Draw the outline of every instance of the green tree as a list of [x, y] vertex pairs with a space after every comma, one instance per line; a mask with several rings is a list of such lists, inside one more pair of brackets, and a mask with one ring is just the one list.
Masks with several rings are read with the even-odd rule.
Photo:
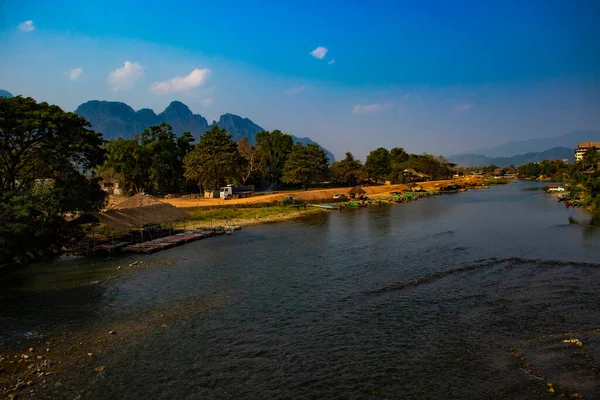
[[279, 183], [281, 179], [285, 162], [288, 155], [292, 151], [293, 143], [293, 139], [291, 135], [285, 134], [278, 130], [270, 132], [265, 131], [257, 133], [256, 138], [256, 148], [259, 155], [263, 158], [265, 163], [264, 172], [265, 183], [270, 186]]
[[216, 190], [227, 182], [227, 180], [235, 180], [240, 158], [236, 143], [231, 140], [231, 135], [225, 130], [215, 125], [201, 137], [198, 143], [184, 158], [184, 176], [188, 179], [200, 183], [206, 191]]
[[388, 150], [384, 148], [378, 148], [378, 149], [371, 151], [367, 157], [364, 165], [364, 169], [370, 179], [374, 179], [375, 181], [379, 181], [385, 179], [391, 171], [390, 154]]
[[286, 183], [298, 184], [302, 184], [305, 191], [311, 181], [321, 180], [328, 171], [328, 159], [324, 150], [317, 145], [313, 144], [309, 144], [305, 146], [299, 143], [293, 145], [292, 150], [287, 157], [283, 170], [282, 181]]
[[179, 157], [179, 148], [176, 141], [176, 137], [170, 125], [163, 123], [160, 125], [151, 127], [147, 129], [138, 136], [141, 143], [141, 151], [148, 164], [148, 175], [147, 190], [152, 193], [168, 193], [178, 190], [182, 180], [182, 165], [182, 161]]
[[351, 152], [346, 152], [343, 160], [335, 162], [331, 165], [331, 174], [334, 182], [350, 186], [355, 186], [358, 182], [359, 178], [361, 174], [362, 164], [359, 160], [356, 160]]
[[257, 178], [262, 178], [262, 173], [264, 172], [265, 162], [265, 157], [257, 150], [256, 146], [252, 146], [249, 142], [247, 137], [243, 137], [242, 139], [238, 140], [237, 145], [242, 161], [240, 164], [240, 172], [243, 185], [254, 175]]
[[392, 163], [401, 163], [407, 161], [409, 158], [409, 154], [402, 148], [396, 147], [391, 149], [389, 155], [391, 164]]
[[90, 129], [90, 124], [82, 117], [62, 110], [57, 106], [18, 96], [13, 98], [0, 98], [0, 265], [27, 261], [31, 258], [51, 256], [69, 234], [65, 217], [74, 213], [98, 210], [104, 206], [105, 194], [99, 186], [93, 169], [103, 161], [102, 136]]
[[105, 146], [107, 153], [107, 158], [102, 168], [102, 175], [107, 176], [116, 173], [119, 177], [120, 183], [127, 191], [138, 192], [142, 190], [157, 194], [162, 194], [177, 191], [184, 187], [183, 157], [191, 150], [194, 139], [189, 132], [185, 132], [179, 137], [175, 136], [170, 125], [163, 123], [159, 125], [150, 127], [132, 139], [119, 139], [108, 141]]
[[109, 141], [105, 144], [106, 154], [106, 160], [100, 171], [104, 177], [115, 174], [119, 177], [119, 184], [126, 190], [136, 192], [140, 191], [148, 184], [149, 178], [148, 170], [150, 161], [146, 158], [141, 146], [136, 139], [126, 139], [121, 138]]

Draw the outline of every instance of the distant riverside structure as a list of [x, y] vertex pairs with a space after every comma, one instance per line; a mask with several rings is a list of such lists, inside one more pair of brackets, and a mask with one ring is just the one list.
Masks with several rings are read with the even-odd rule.
[[578, 142], [578, 147], [575, 151], [575, 162], [581, 161], [588, 150], [589, 149], [593, 147], [600, 149], [600, 142]]

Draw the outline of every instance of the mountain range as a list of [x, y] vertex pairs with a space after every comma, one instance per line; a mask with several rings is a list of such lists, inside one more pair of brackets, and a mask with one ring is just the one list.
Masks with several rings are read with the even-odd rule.
[[600, 132], [594, 131], [573, 131], [562, 136], [544, 137], [517, 141], [513, 141], [487, 148], [473, 150], [467, 153], [479, 154], [488, 157], [504, 157], [512, 155], [546, 151], [553, 148], [560, 147], [576, 149], [578, 142], [595, 141], [600, 141]]
[[[448, 160], [460, 166], [468, 167], [485, 166], [493, 163], [501, 167], [505, 167], [511, 165], [518, 166], [532, 162], [540, 162], [544, 160], [567, 159], [572, 163], [574, 156], [574, 152], [579, 142], [592, 141], [600, 141], [600, 132], [590, 131], [574, 131], [561, 136], [538, 138], [520, 141], [515, 141], [484, 149], [475, 150], [465, 154], [452, 155], [447, 157]], [[513, 156], [506, 156], [510, 154]]]
[[513, 165], [516, 167], [533, 162], [540, 162], [546, 160], [566, 159], [572, 162], [574, 157], [574, 148], [557, 147], [541, 152], [534, 152], [508, 157], [489, 157], [478, 154], [468, 154], [452, 156], [448, 158], [449, 161], [456, 164], [460, 167], [469, 167], [486, 166], [494, 164], [500, 167], [506, 167]]
[[[126, 103], [92, 100], [78, 106], [75, 113], [86, 118], [91, 123], [94, 130], [103, 133], [105, 139], [126, 138], [131, 138], [151, 126], [165, 122], [171, 125], [174, 133], [178, 135], [186, 131], [192, 133], [196, 140], [216, 123], [221, 128], [225, 128], [232, 136], [232, 140], [236, 141], [246, 136], [251, 144], [256, 143], [256, 133], [266, 130], [247, 118], [243, 118], [237, 115], [228, 113], [220, 116], [219, 120], [209, 124], [205, 118], [198, 114], [193, 114], [189, 108], [183, 103], [178, 101], [171, 102], [166, 109], [157, 115], [153, 110], [145, 108], [136, 111]], [[305, 144], [319, 144], [308, 138], [300, 138], [292, 135], [294, 142]], [[331, 163], [335, 161], [333, 154], [324, 148]]]

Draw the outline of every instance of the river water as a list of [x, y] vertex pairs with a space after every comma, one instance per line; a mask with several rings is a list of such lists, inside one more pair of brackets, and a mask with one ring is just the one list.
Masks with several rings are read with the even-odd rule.
[[[537, 182], [521, 182], [482, 190], [429, 198], [407, 204], [330, 212], [297, 221], [247, 228], [232, 235], [208, 239], [152, 255], [90, 261], [74, 260], [55, 263], [51, 269], [36, 267], [5, 282], [0, 299], [0, 351], [27, 344], [28, 337], [109, 326], [160, 310], [178, 315], [162, 328], [149, 330], [103, 360], [106, 370], [101, 379], [81, 377], [79, 381], [99, 399], [132, 398], [202, 399], [207, 398], [328, 398], [508, 399], [555, 398], [558, 393], [578, 393], [587, 398], [600, 398], [600, 229], [585, 225], [588, 218], [581, 210], [568, 210], [542, 191]], [[134, 260], [143, 260], [150, 266], [138, 269], [124, 266]], [[571, 336], [585, 344], [582, 348], [562, 342]], [[549, 383], [556, 386], [556, 393], [548, 392]], [[569, 225], [568, 216], [581, 222]]]

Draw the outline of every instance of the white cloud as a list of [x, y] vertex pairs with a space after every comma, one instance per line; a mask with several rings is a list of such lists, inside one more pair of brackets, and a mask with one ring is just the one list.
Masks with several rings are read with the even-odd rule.
[[318, 47], [309, 53], [314, 57], [319, 59], [323, 59], [327, 53], [328, 51], [328, 49], [324, 47], [320, 46]]
[[472, 103], [462, 103], [460, 104], [459, 104], [454, 107], [454, 111], [459, 112], [463, 112], [468, 110], [474, 107], [476, 105]]
[[26, 32], [30, 32], [35, 30], [35, 26], [32, 20], [28, 20], [23, 22], [22, 22], [16, 27], [21, 31]]
[[143, 67], [139, 63], [135, 62], [125, 61], [123, 67], [119, 68], [112, 72], [107, 76], [107, 82], [111, 87], [114, 92], [118, 91], [122, 89], [130, 89], [135, 81], [141, 77], [143, 73]]
[[328, 65], [332, 65], [335, 64], [335, 59], [331, 59], [328, 63]]
[[190, 74], [184, 77], [176, 77], [164, 82], [155, 82], [151, 85], [150, 90], [151, 91], [158, 94], [164, 94], [174, 92], [183, 92], [201, 86], [206, 80], [211, 73], [211, 69], [194, 69]]
[[376, 103], [374, 104], [358, 105], [354, 105], [352, 112], [355, 114], [363, 114], [374, 113], [379, 111], [383, 108], [381, 104], [380, 103]]
[[285, 90], [285, 94], [290, 95], [296, 94], [300, 93], [305, 90], [306, 85], [304, 84], [302, 85], [297, 87], [293, 87], [286, 91]]
[[69, 79], [74, 81], [78, 79], [81, 75], [83, 71], [83, 69], [79, 67], [80, 68], [75, 68], [70, 70], [66, 72], [66, 74], [69, 78]]
[[202, 106], [204, 107], [208, 107], [214, 103], [214, 98], [210, 97], [208, 97], [202, 101]]

